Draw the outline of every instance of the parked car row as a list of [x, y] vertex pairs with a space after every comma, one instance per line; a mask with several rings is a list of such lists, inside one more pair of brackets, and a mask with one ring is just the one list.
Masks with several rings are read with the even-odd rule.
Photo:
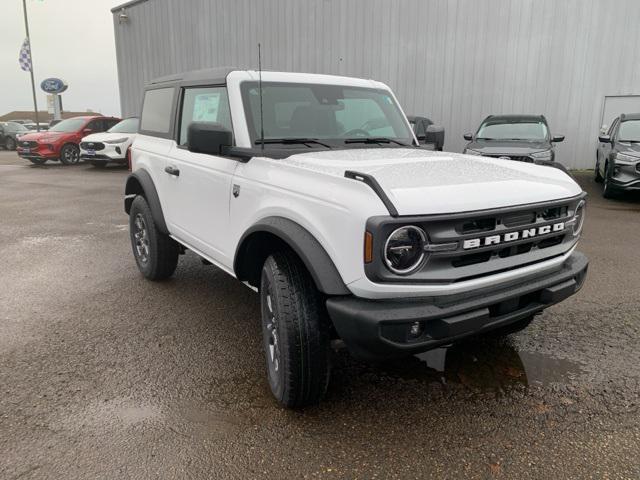
[[77, 164], [81, 159], [101, 168], [111, 162], [116, 163], [128, 163], [128, 150], [138, 129], [138, 118], [121, 119], [114, 117], [90, 116], [80, 116], [61, 121], [44, 132], [33, 132], [20, 135], [17, 141], [17, 152], [20, 157], [28, 160], [37, 165], [41, 165], [48, 161], [59, 161], [66, 165]]

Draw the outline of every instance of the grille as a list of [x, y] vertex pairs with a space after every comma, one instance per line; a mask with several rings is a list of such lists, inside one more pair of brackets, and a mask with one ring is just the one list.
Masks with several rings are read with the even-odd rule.
[[26, 148], [34, 148], [38, 146], [37, 142], [33, 141], [20, 141], [19, 144], [21, 147]]
[[104, 143], [100, 142], [81, 142], [80, 145], [82, 149], [87, 150], [94, 150], [96, 151], [103, 150], [105, 147]]
[[[572, 233], [572, 220], [581, 197], [574, 198], [525, 206], [465, 213], [416, 217], [404, 217], [393, 222], [386, 221], [381, 225], [369, 224], [367, 229], [376, 233], [373, 238], [385, 239], [400, 224], [410, 224], [419, 226], [426, 232], [428, 240], [426, 261], [420, 269], [409, 276], [399, 278], [388, 271], [382, 263], [376, 266], [375, 261], [364, 269], [371, 280], [385, 282], [452, 283], [493, 274], [541, 262], [565, 254], [578, 240]], [[382, 254], [384, 246], [382, 241], [373, 247]]]
[[507, 158], [508, 160], [519, 161], [529, 163], [533, 163], [534, 161], [531, 157], [527, 156], [517, 156], [506, 154], [495, 154], [493, 155], [484, 155], [486, 156], [494, 158], [499, 158], [504, 157], [505, 161]]

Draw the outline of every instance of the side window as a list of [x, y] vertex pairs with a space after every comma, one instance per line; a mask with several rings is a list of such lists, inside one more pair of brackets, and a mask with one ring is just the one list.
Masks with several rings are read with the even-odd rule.
[[146, 91], [144, 98], [140, 123], [140, 130], [143, 131], [164, 136], [170, 133], [171, 125], [171, 116], [173, 104], [174, 88], [163, 88]]
[[196, 88], [186, 88], [184, 92], [180, 118], [180, 130], [179, 145], [187, 145], [187, 133], [189, 124], [193, 122], [207, 122], [218, 123], [232, 131], [232, 126], [227, 91], [226, 87], [200, 87]]
[[96, 133], [104, 131], [103, 125], [103, 121], [98, 119], [97, 119], [90, 121], [85, 128], [91, 129], [93, 133]]
[[109, 120], [105, 120], [105, 131], [108, 130], [118, 123], [119, 123], [119, 121], [115, 119], [107, 119]]

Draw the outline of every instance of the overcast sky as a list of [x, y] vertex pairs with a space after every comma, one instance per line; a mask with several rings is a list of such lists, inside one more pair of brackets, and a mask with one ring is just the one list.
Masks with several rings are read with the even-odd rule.
[[[122, 3], [126, 0], [27, 0], [27, 4], [38, 106], [40, 110], [46, 110], [46, 95], [39, 87], [40, 82], [46, 77], [58, 77], [67, 81], [69, 88], [63, 95], [63, 108], [68, 111], [84, 111], [88, 109], [105, 114], [119, 115], [120, 111], [114, 38], [111, 8]], [[0, 115], [15, 110], [33, 110], [33, 105], [29, 73], [21, 70], [18, 63], [19, 52], [25, 37], [22, 0], [0, 0], [1, 5], [0, 22]]]

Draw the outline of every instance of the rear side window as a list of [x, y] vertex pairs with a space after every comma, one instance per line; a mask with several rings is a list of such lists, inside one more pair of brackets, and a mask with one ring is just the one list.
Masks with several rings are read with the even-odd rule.
[[145, 93], [140, 124], [140, 130], [148, 132], [152, 134], [166, 135], [170, 133], [172, 108], [173, 104], [174, 87], [149, 90]]
[[185, 89], [184, 93], [180, 118], [180, 134], [179, 145], [187, 145], [187, 133], [189, 124], [193, 122], [210, 122], [219, 124], [232, 131], [231, 119], [227, 91], [225, 87], [200, 87], [198, 88], [189, 88]]

